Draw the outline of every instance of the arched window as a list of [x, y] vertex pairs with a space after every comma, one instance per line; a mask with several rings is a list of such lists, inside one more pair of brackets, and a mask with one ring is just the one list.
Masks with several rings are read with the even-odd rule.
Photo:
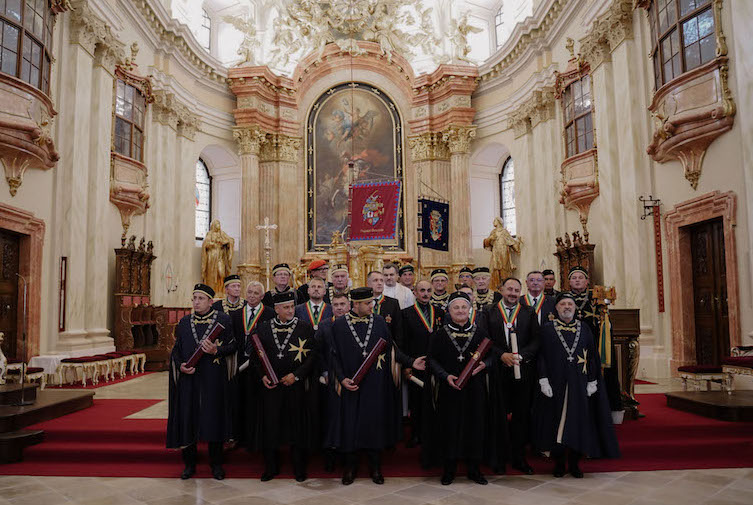
[[209, 229], [211, 218], [211, 187], [212, 183], [207, 166], [203, 160], [199, 158], [196, 163], [195, 203], [195, 238], [198, 240], [203, 240]]
[[45, 93], [49, 94], [52, 34], [54, 19], [54, 15], [51, 8], [46, 0], [0, 0], [0, 71], [19, 78]]
[[649, 8], [648, 15], [651, 29], [652, 45], [651, 55], [653, 59], [656, 89], [684, 73], [712, 60], [716, 57], [716, 45], [714, 17], [711, 6], [711, 0], [654, 0]]
[[495, 39], [496, 49], [498, 49], [502, 46], [503, 40], [503, 7], [500, 7], [495, 16]]
[[197, 38], [200, 44], [208, 51], [210, 51], [211, 43], [211, 19], [209, 15], [204, 8], [202, 11], [202, 22], [197, 34]]
[[515, 199], [514, 176], [514, 164], [512, 158], [508, 157], [503, 166], [502, 171], [499, 176], [500, 196], [500, 215], [506, 229], [514, 236], [516, 235], [516, 214]]

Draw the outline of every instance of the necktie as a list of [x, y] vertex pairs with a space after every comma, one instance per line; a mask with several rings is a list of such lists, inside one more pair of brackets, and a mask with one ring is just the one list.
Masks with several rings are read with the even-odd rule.
[[313, 316], [315, 320], [318, 316], [319, 310], [319, 305], [315, 305], [314, 307], [314, 311]]
[[253, 320], [255, 313], [255, 309], [253, 306], [251, 309], [250, 307], [249, 317], [248, 321], [251, 322], [249, 321]]
[[533, 306], [535, 307], [537, 305], [537, 301], [538, 297], [534, 297], [533, 300]]

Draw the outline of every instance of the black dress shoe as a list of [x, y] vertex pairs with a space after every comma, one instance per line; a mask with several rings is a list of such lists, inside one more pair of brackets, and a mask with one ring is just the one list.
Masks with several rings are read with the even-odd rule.
[[566, 472], [566, 470], [564, 464], [561, 464], [557, 463], [554, 468], [553, 475], [555, 477], [560, 478], [564, 476]]
[[454, 480], [454, 474], [449, 472], [444, 472], [441, 478], [441, 484], [444, 485], [451, 485]]
[[353, 483], [355, 479], [355, 471], [353, 470], [346, 470], [343, 474], [342, 480], [342, 484], [345, 485], [349, 485]]
[[262, 482], [266, 482], [273, 479], [273, 478], [278, 474], [273, 471], [267, 470], [265, 470], [260, 479]]
[[494, 466], [492, 469], [493, 473], [497, 475], [502, 475], [506, 474], [506, 468], [505, 464], [500, 466]]
[[306, 473], [297, 473], [295, 476], [295, 480], [298, 482], [302, 482], [306, 480], [307, 478], [307, 477]]
[[533, 475], [534, 471], [532, 467], [524, 460], [512, 464], [512, 467], [517, 470], [526, 475]]
[[577, 478], [579, 479], [584, 477], [584, 474], [577, 464], [573, 465], [574, 464], [571, 464], [569, 470], [572, 477]]
[[212, 470], [212, 474], [215, 480], [224, 480], [225, 478], [225, 473], [224, 469], [220, 466], [213, 466], [211, 470]]
[[191, 466], [186, 466], [183, 471], [180, 477], [181, 480], [186, 480], [192, 477], [195, 473], [195, 467]]
[[381, 472], [382, 471], [376, 470], [378, 471], [373, 472], [371, 476], [372, 480], [375, 484], [380, 484], [378, 485], [384, 484], [384, 478]]
[[487, 485], [488, 483], [487, 479], [486, 479], [482, 473], [478, 472], [468, 473], [468, 479], [473, 481], [478, 484], [483, 485]]

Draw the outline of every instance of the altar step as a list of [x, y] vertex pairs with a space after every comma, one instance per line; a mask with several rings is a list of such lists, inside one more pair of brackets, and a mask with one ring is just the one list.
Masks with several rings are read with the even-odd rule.
[[742, 422], [753, 422], [753, 390], [737, 390], [730, 393], [723, 391], [691, 391], [671, 392], [665, 394], [668, 407], [695, 414], [723, 421]]

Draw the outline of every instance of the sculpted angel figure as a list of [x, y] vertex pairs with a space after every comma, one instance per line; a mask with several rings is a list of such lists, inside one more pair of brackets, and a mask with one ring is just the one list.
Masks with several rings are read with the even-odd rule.
[[468, 21], [469, 13], [467, 12], [462, 15], [459, 21], [451, 19], [450, 38], [453, 48], [453, 59], [474, 63], [467, 55], [471, 52], [471, 48], [468, 42], [468, 35], [471, 33], [480, 33], [482, 29], [471, 25]]
[[244, 37], [236, 53], [242, 57], [242, 61], [236, 66], [241, 66], [245, 64], [253, 65], [256, 64], [255, 51], [261, 44], [257, 37], [256, 21], [251, 17], [244, 19], [233, 16], [224, 16], [222, 19], [244, 34]]
[[219, 220], [214, 219], [210, 225], [210, 229], [203, 242], [202, 249], [202, 276], [203, 282], [211, 287], [218, 293], [223, 292], [224, 287], [223, 282], [224, 278], [231, 274], [233, 256], [234, 252], [234, 239], [224, 232], [221, 228]]
[[509, 232], [504, 226], [501, 217], [496, 217], [493, 222], [494, 228], [483, 242], [484, 248], [490, 250], [492, 254], [489, 266], [492, 274], [492, 286], [495, 290], [504, 279], [510, 276], [516, 268], [512, 261], [512, 252], [519, 253], [522, 242], [519, 238], [513, 238]]

